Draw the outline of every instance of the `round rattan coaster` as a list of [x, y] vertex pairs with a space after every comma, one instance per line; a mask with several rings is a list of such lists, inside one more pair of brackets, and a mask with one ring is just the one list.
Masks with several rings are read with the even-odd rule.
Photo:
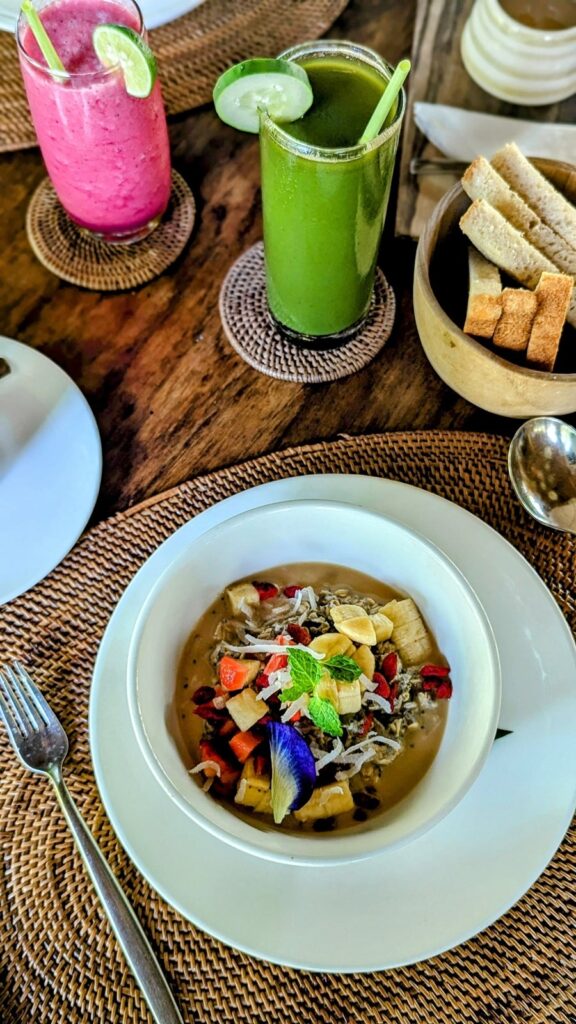
[[337, 348], [320, 351], [302, 348], [292, 343], [272, 321], [267, 309], [263, 243], [258, 242], [238, 258], [230, 269], [222, 285], [219, 302], [221, 321], [230, 344], [249, 365], [268, 376], [288, 381], [309, 384], [333, 381], [357, 372], [369, 363], [385, 345], [392, 331], [395, 315], [395, 299], [393, 291], [381, 271], [377, 271], [373, 299], [365, 324], [348, 342]]
[[169, 207], [160, 224], [148, 238], [130, 245], [110, 245], [98, 241], [80, 229], [69, 219], [59, 201], [49, 179], [44, 180], [33, 195], [28, 208], [26, 224], [28, 238], [35, 255], [45, 267], [60, 278], [78, 286], [99, 291], [114, 291], [134, 288], [147, 282], [158, 276], [170, 266], [182, 252], [192, 232], [195, 219], [195, 201], [188, 185], [178, 172], [172, 170], [172, 192]]
[[[426, 962], [375, 974], [334, 976], [295, 971], [253, 960], [200, 931], [164, 902], [133, 865], [112, 830], [99, 797], [90, 760], [88, 714], [92, 668], [108, 620], [130, 580], [159, 544], [195, 515], [242, 489], [297, 474], [348, 473], [386, 477], [430, 490], [457, 503], [502, 533], [531, 563], [557, 599], [572, 628], [576, 628], [576, 539], [544, 529], [529, 518], [513, 495], [507, 473], [507, 440], [482, 434], [434, 431], [353, 437], [287, 449], [199, 477], [94, 526], [47, 579], [0, 610], [1, 661], [18, 657], [28, 666], [68, 731], [71, 747], [64, 772], [73, 795], [150, 938], [187, 1024], [378, 1024], [455, 1024], [573, 1024], [576, 1002], [572, 964], [576, 833], [572, 829], [539, 880], [505, 916], [475, 938]], [[152, 1024], [138, 989], [112, 935], [49, 784], [23, 771], [0, 728], [0, 962], [5, 966], [0, 992], [0, 1020], [5, 1024]], [[430, 886], [443, 866], [435, 863], [430, 870]], [[190, 875], [190, 888], [203, 884], [202, 876]]]
[[[211, 102], [214, 83], [219, 74], [232, 64], [262, 53], [273, 55], [302, 40], [320, 38], [346, 7], [348, 0], [285, 0], [280, 4], [275, 0], [206, 0], [187, 14], [152, 31], [151, 44], [157, 58], [167, 114], [176, 114]], [[36, 136], [31, 122], [18, 63], [17, 51], [12, 33], [0, 32], [0, 61], [3, 71], [0, 81], [0, 151], [15, 150], [36, 145]]]

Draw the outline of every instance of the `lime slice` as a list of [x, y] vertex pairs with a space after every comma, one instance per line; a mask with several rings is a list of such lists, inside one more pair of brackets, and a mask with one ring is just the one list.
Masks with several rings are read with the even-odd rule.
[[303, 116], [313, 102], [313, 92], [306, 72], [298, 64], [281, 59], [258, 58], [245, 61], [231, 67], [219, 77], [214, 88], [213, 97], [216, 111], [221, 120], [237, 129], [255, 133], [259, 132], [259, 110], [265, 110], [273, 121], [280, 123], [294, 121]]
[[106, 68], [118, 66], [121, 68], [128, 94], [138, 98], [145, 98], [150, 95], [157, 77], [156, 60], [151, 50], [136, 31], [126, 26], [114, 24], [100, 24], [93, 30], [93, 45], [99, 59]]

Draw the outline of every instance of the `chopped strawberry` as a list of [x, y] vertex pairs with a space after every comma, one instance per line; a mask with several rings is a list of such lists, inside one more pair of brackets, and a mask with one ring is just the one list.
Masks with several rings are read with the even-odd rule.
[[381, 673], [375, 672], [373, 678], [373, 682], [377, 683], [377, 688], [375, 692], [379, 695], [387, 699], [390, 693], [390, 686], [388, 682], [385, 678]]
[[289, 720], [291, 722], [298, 722], [302, 717], [302, 712], [299, 708], [291, 717]]
[[367, 714], [364, 719], [359, 735], [363, 737], [369, 733], [373, 725], [374, 719], [372, 714]]
[[310, 644], [311, 640], [311, 634], [307, 628], [298, 624], [289, 624], [287, 627], [287, 631], [292, 639], [298, 644], [301, 644], [306, 646]]
[[382, 673], [388, 682], [390, 682], [398, 676], [399, 666], [399, 657], [395, 652], [391, 652], [385, 656], [382, 661], [381, 668]]
[[291, 598], [295, 597], [298, 592], [303, 588], [298, 585], [290, 585], [283, 588], [283, 593], [286, 597]]
[[192, 696], [192, 699], [195, 704], [203, 704], [212, 700], [216, 694], [214, 688], [210, 686], [201, 686], [196, 690]]
[[260, 601], [266, 601], [275, 598], [279, 593], [279, 589], [274, 585], [268, 582], [253, 581], [252, 584], [258, 592]]
[[287, 668], [288, 664], [288, 659], [287, 655], [277, 654], [273, 654], [267, 661], [263, 671], [268, 676], [273, 672]]
[[420, 673], [423, 679], [433, 678], [436, 679], [440, 679], [448, 677], [450, 672], [450, 668], [446, 666], [427, 664], [420, 669]]

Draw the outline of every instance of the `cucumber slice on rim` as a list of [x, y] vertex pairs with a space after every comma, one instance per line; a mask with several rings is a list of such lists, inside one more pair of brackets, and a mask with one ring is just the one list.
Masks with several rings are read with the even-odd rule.
[[230, 68], [219, 77], [214, 88], [213, 97], [216, 111], [221, 120], [237, 129], [254, 133], [259, 132], [259, 110], [265, 110], [273, 121], [278, 123], [294, 121], [303, 116], [313, 102], [313, 92], [306, 72], [298, 64], [281, 59], [257, 58], [242, 62]]
[[122, 71], [127, 93], [133, 97], [144, 98], [150, 95], [157, 77], [156, 59], [148, 46], [136, 31], [126, 26], [114, 24], [100, 24], [93, 30], [93, 46], [100, 61], [106, 68], [119, 66]]

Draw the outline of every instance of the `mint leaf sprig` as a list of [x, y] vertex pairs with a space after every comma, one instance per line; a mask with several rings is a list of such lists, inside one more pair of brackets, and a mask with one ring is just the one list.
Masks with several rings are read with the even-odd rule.
[[343, 727], [338, 713], [330, 701], [315, 695], [315, 690], [325, 672], [338, 682], [353, 683], [361, 674], [361, 669], [354, 660], [342, 655], [337, 655], [322, 663], [306, 651], [297, 648], [287, 647], [287, 653], [292, 685], [280, 693], [283, 702], [293, 702], [306, 693], [311, 695], [307, 710], [309, 716], [316, 726], [329, 735], [340, 737], [343, 733]]
[[360, 677], [362, 671], [359, 665], [352, 659], [343, 655], [335, 655], [326, 662], [322, 667], [327, 670], [332, 678], [339, 682], [353, 682]]

